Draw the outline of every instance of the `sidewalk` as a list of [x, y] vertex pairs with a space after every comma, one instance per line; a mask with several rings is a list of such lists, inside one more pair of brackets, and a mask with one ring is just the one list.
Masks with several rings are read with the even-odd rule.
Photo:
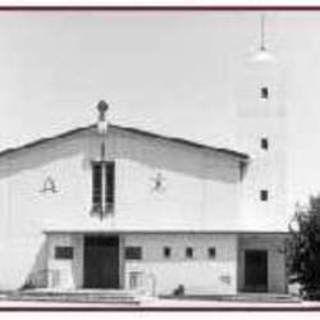
[[147, 311], [188, 310], [207, 311], [205, 310], [228, 311], [253, 311], [257, 310], [266, 311], [282, 310], [289, 311], [320, 311], [320, 302], [313, 302], [309, 301], [297, 302], [262, 303], [252, 302], [204, 301], [164, 299], [152, 299], [142, 301], [139, 303], [82, 303], [57, 302], [25, 301], [0, 301], [0, 311], [33, 311], [37, 310], [46, 311], [64, 311], [68, 310], [83, 311], [107, 310], [114, 311]]

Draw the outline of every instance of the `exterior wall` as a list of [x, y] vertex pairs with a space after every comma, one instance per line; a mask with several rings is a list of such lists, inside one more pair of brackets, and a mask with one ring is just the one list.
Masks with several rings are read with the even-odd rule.
[[[247, 230], [276, 231], [287, 231], [291, 213], [288, 206], [287, 189], [288, 189], [286, 172], [287, 164], [286, 116], [285, 99], [285, 85], [281, 63], [274, 61], [257, 61], [253, 60], [248, 61], [241, 67], [242, 73], [242, 82], [237, 84], [237, 90], [234, 95], [237, 107], [237, 123], [236, 128], [237, 146], [242, 150], [250, 154], [251, 160], [243, 181], [241, 215]], [[269, 191], [269, 198], [268, 202], [261, 202], [259, 192], [264, 189]], [[270, 90], [268, 99], [261, 99], [260, 92], [261, 87], [266, 87]], [[267, 138], [269, 143], [268, 151], [260, 148], [260, 138]]]
[[[126, 283], [126, 287], [129, 287], [130, 272], [140, 272], [148, 279], [154, 279], [155, 283], [155, 293], [158, 295], [172, 294], [175, 289], [180, 285], [184, 285], [186, 294], [235, 294], [237, 291], [237, 235], [199, 234], [154, 234], [150, 235], [142, 234], [125, 235], [125, 244], [128, 246], [138, 246], [142, 247], [142, 260], [127, 260], [125, 269]], [[216, 247], [216, 259], [209, 259], [207, 253], [208, 247]], [[172, 248], [171, 258], [167, 258], [163, 257], [163, 249], [164, 245]], [[188, 246], [192, 247], [194, 251], [194, 258], [190, 259], [185, 257], [185, 250]]]
[[[81, 192], [81, 182], [76, 189], [77, 174], [81, 177], [82, 167], [81, 156], [79, 156], [79, 141], [61, 141], [57, 143], [28, 150], [24, 150], [2, 158], [0, 162], [0, 211], [2, 243], [0, 254], [0, 289], [17, 289], [24, 285], [26, 281], [37, 273], [43, 272], [47, 267], [47, 242], [43, 231], [54, 222], [68, 221], [72, 220], [74, 205], [77, 201], [77, 206], [83, 206], [76, 196], [76, 192]], [[43, 187], [44, 181], [48, 175], [52, 176], [57, 184], [58, 192], [45, 194], [40, 191]]]
[[[142, 289], [149, 293], [158, 294], [171, 294], [180, 285], [184, 286], [187, 294], [235, 294], [237, 290], [237, 235], [199, 234], [186, 234], [120, 234], [120, 286], [130, 290], [130, 278], [132, 272], [138, 272], [142, 277]], [[83, 287], [83, 257], [84, 234], [49, 234], [48, 239], [48, 271], [49, 287], [57, 289], [74, 289]], [[53, 249], [57, 246], [71, 246], [74, 250], [74, 260], [60, 260], [55, 258]], [[124, 250], [125, 246], [138, 246], [142, 248], [142, 260], [124, 260]], [[194, 256], [191, 260], [185, 257], [185, 250], [189, 245], [194, 251]], [[208, 247], [216, 247], [216, 257], [212, 260], [208, 256]], [[171, 247], [171, 257], [166, 259], [163, 255], [163, 246]]]
[[[131, 135], [121, 133], [115, 142], [119, 151], [112, 154], [112, 146], [110, 152], [110, 157], [117, 159], [119, 173], [118, 180], [118, 195], [116, 207], [116, 218], [114, 222], [118, 228], [148, 230], [165, 230], [216, 230], [235, 229], [239, 228], [241, 223], [237, 216], [240, 184], [239, 177], [239, 161], [220, 154], [212, 154], [205, 152], [191, 152], [189, 148], [184, 148], [158, 141], [154, 141], [143, 138], [138, 140]], [[152, 179], [160, 171], [164, 177], [164, 191], [154, 192]], [[131, 147], [132, 153], [128, 151], [127, 146]], [[229, 225], [232, 219], [233, 224]]]
[[[76, 289], [83, 288], [84, 284], [84, 244], [85, 234], [75, 234], [55, 233], [47, 235], [47, 248], [48, 252], [47, 259], [47, 282], [49, 288], [58, 289]], [[124, 260], [124, 236], [120, 235], [119, 238], [119, 280], [120, 288], [124, 288], [125, 263]], [[73, 259], [55, 259], [55, 246], [64, 246], [73, 247], [74, 255]]]
[[286, 265], [284, 248], [285, 242], [285, 236], [275, 235], [274, 234], [266, 235], [260, 234], [262, 235], [243, 235], [239, 236], [239, 255], [238, 259], [239, 263], [238, 266], [238, 283], [239, 291], [243, 291], [245, 283], [245, 269], [244, 260], [245, 250], [251, 249], [258, 250], [268, 250], [268, 292], [275, 293], [287, 293], [287, 282]]
[[[244, 276], [245, 272], [244, 259], [245, 250], [268, 250], [268, 292], [275, 293], [287, 293], [287, 287], [284, 248], [286, 236], [273, 234], [258, 234], [254, 235], [186, 233], [175, 234], [155, 233], [151, 234], [139, 233], [120, 234], [119, 261], [120, 288], [131, 289], [130, 280], [132, 273], [138, 273], [141, 282], [136, 289], [141, 289], [149, 294], [164, 295], [171, 294], [180, 285], [184, 285], [186, 294], [235, 294], [244, 290]], [[49, 271], [48, 276], [48, 287], [56, 289], [74, 289], [83, 287], [84, 261], [84, 234], [49, 234], [47, 240], [47, 267]], [[54, 256], [54, 250], [55, 246], [70, 246], [74, 248], [74, 260], [57, 260]], [[137, 246], [142, 248], [142, 260], [125, 260], [125, 246]], [[192, 247], [194, 251], [194, 256], [191, 260], [185, 257], [185, 247]], [[209, 247], [216, 247], [216, 255], [215, 259], [209, 259], [207, 251]], [[163, 257], [163, 250], [166, 246], [171, 248], [171, 258]]]
[[[0, 289], [15, 289], [21, 287], [30, 274], [46, 268], [46, 242], [43, 232], [47, 230], [81, 231], [154, 230], [224, 230], [241, 229], [241, 220], [238, 215], [239, 187], [239, 159], [216, 152], [194, 148], [141, 135], [129, 133], [114, 127], [110, 127], [107, 145], [108, 158], [116, 161], [116, 201], [114, 214], [103, 220], [90, 216], [92, 187], [91, 162], [99, 158], [100, 141], [94, 130], [88, 130], [27, 149], [21, 150], [0, 158], [0, 239]], [[152, 178], [160, 171], [165, 178], [165, 192], [156, 192], [152, 190], [153, 184]], [[41, 193], [45, 179], [50, 175], [56, 183], [57, 193]], [[6, 258], [10, 253], [10, 260]]]
[[[72, 289], [81, 288], [83, 285], [83, 251], [83, 236], [78, 234], [77, 235], [59, 234], [53, 235], [48, 235], [48, 259], [47, 261], [48, 271], [47, 275], [48, 279], [48, 287], [52, 288], [65, 289]], [[55, 246], [65, 246], [73, 248], [73, 259], [55, 259]]]

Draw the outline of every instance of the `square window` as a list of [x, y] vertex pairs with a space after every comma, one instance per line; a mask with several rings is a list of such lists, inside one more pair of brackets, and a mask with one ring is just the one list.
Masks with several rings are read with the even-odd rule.
[[261, 190], [260, 193], [260, 200], [263, 201], [268, 201], [269, 193], [268, 195], [268, 190]]
[[171, 256], [171, 248], [169, 247], [164, 247], [163, 250], [163, 256], [166, 258], [170, 258]]
[[261, 88], [260, 97], [263, 99], [268, 99], [269, 97], [269, 92], [268, 87], [263, 87]]
[[191, 259], [192, 257], [193, 259], [193, 248], [189, 247], [187, 247], [185, 253], [186, 257]]
[[269, 146], [268, 141], [268, 139], [266, 138], [262, 138], [261, 141], [261, 147], [262, 149], [267, 150]]
[[127, 260], [141, 260], [142, 258], [142, 248], [140, 247], [126, 247], [125, 250], [125, 256]]
[[216, 256], [216, 248], [214, 247], [209, 247], [208, 250], [208, 256], [210, 259], [214, 259]]
[[66, 259], [70, 260], [73, 259], [73, 247], [62, 246], [59, 246], [55, 247], [55, 259]]

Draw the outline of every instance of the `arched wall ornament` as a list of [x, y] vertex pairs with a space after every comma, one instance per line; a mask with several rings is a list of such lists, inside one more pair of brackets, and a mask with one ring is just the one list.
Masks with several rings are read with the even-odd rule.
[[39, 191], [42, 193], [48, 193], [46, 192], [56, 193], [58, 192], [56, 184], [54, 180], [51, 176], [47, 176], [44, 181], [42, 189]]

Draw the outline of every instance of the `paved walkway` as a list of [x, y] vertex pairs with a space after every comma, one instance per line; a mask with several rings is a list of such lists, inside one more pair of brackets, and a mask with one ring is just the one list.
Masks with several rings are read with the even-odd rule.
[[276, 310], [303, 310], [308, 311], [315, 310], [320, 311], [320, 302], [313, 302], [305, 301], [301, 302], [271, 303], [243, 302], [211, 301], [204, 301], [164, 299], [151, 299], [149, 300], [142, 301], [138, 304], [134, 303], [79, 303], [29, 301], [0, 301], [0, 310], [62, 310], [89, 310], [129, 310], [131, 311], [148, 310], [213, 310], [226, 311], [251, 310], [271, 311]]
[[152, 298], [142, 297], [126, 291], [84, 290], [66, 292], [47, 290], [32, 290], [28, 291], [24, 291], [0, 292], [0, 311], [3, 310], [219, 310], [223, 311], [232, 310], [288, 310], [315, 310], [320, 311], [320, 302], [302, 301], [297, 298], [290, 295], [273, 294], [243, 293], [232, 296], [186, 296], [178, 298], [172, 296], [159, 298]]

